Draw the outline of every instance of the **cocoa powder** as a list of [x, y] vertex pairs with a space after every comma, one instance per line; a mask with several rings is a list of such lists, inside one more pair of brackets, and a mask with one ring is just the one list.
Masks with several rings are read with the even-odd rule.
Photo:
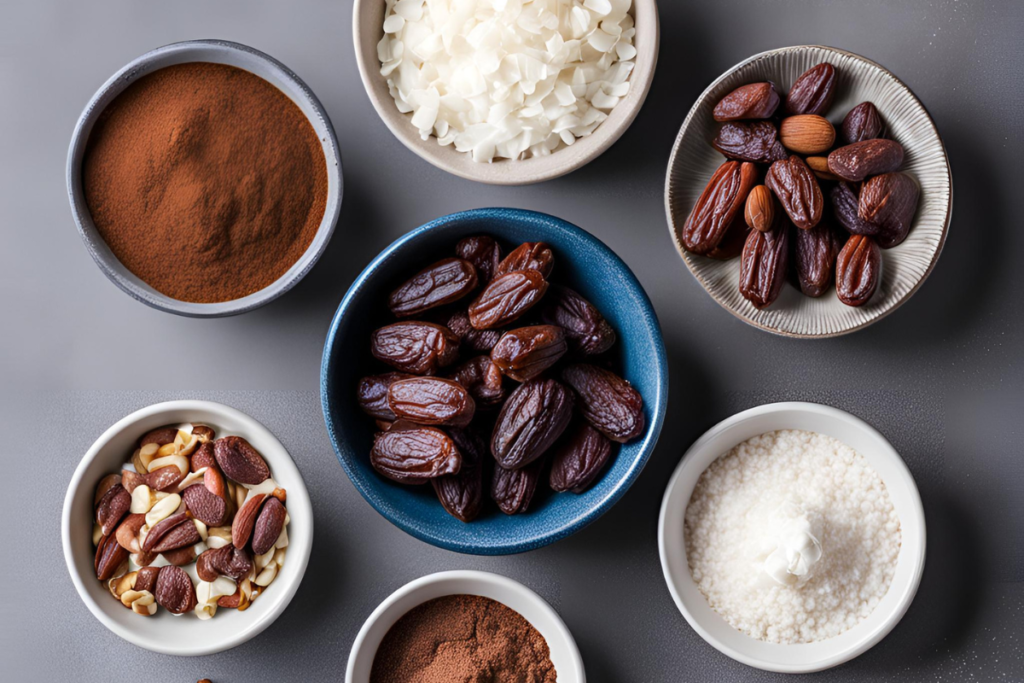
[[118, 259], [133, 273], [159, 292], [182, 301], [208, 303], [237, 299], [264, 288], [282, 276], [301, 256], [313, 240], [325, 212], [327, 191], [326, 160], [316, 133], [297, 105], [272, 84], [249, 72], [222, 64], [188, 63], [163, 68], [134, 82], [105, 109], [90, 135], [82, 167], [85, 198], [97, 230]]
[[375, 656], [369, 683], [555, 683], [557, 679], [547, 643], [541, 634], [519, 614], [505, 605], [485, 597], [469, 595], [450, 595], [425, 602], [411, 610], [395, 623], [382, 640]]

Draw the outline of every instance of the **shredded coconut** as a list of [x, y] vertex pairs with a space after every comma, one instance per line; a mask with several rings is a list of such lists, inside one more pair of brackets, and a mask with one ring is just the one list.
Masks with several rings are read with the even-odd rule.
[[377, 47], [381, 68], [400, 112], [413, 114], [410, 119], [424, 140], [434, 135], [441, 145], [450, 145], [479, 162], [544, 156], [593, 132], [630, 88], [629, 78], [637, 52], [632, 43], [635, 30], [628, 0], [386, 0], [384, 34]]
[[[691, 576], [714, 609], [735, 629], [764, 641], [783, 644], [814, 642], [837, 636], [869, 616], [886, 593], [894, 575], [901, 544], [900, 523], [883, 481], [859, 453], [831, 437], [811, 432], [786, 430], [764, 434], [742, 443], [712, 463], [699, 479], [685, 513], [684, 535]], [[820, 543], [820, 556], [799, 580], [785, 586], [766, 572], [765, 555], [778, 545], [779, 530], [793, 518], [811, 519]]]

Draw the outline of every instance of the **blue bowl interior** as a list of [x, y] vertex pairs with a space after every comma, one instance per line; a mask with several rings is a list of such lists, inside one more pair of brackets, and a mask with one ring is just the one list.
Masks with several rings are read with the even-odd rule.
[[[599, 240], [574, 225], [545, 214], [512, 209], [482, 209], [444, 216], [405, 235], [380, 254], [353, 283], [338, 309], [327, 337], [321, 371], [321, 396], [327, 428], [341, 464], [361, 494], [385, 517], [413, 536], [442, 548], [476, 554], [504, 554], [529, 550], [556, 541], [582, 528], [610, 508], [635, 480], [655, 446], [664, 417], [668, 386], [667, 363], [659, 324], [650, 301], [629, 268]], [[490, 500], [479, 518], [468, 525], [452, 517], [441, 507], [431, 486], [400, 486], [374, 472], [368, 460], [375, 428], [372, 421], [358, 407], [355, 396], [359, 377], [389, 370], [370, 355], [370, 335], [375, 328], [393, 321], [387, 310], [387, 295], [406, 279], [434, 261], [453, 255], [456, 242], [464, 236], [487, 233], [500, 241], [507, 250], [527, 241], [545, 241], [553, 248], [556, 260], [552, 280], [577, 290], [601, 311], [619, 335], [615, 348], [617, 371], [632, 383], [644, 398], [647, 428], [641, 438], [620, 447], [597, 482], [583, 494], [553, 493], [542, 480], [527, 513], [511, 516], [501, 513]]]

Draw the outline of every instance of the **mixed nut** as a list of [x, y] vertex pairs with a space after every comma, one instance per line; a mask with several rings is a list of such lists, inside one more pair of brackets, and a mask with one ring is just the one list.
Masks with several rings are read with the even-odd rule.
[[272, 582], [283, 565], [288, 544], [286, 491], [278, 486], [261, 454], [241, 436], [216, 437], [213, 429], [203, 424], [158, 427], [144, 434], [121, 473], [107, 475], [98, 483], [94, 499], [95, 524], [93, 534], [96, 576], [124, 606], [143, 616], [154, 615], [159, 606], [176, 615], [193, 612], [202, 620], [214, 616], [218, 607], [243, 611]]
[[457, 243], [454, 256], [432, 264], [395, 289], [387, 301], [391, 313], [400, 320], [376, 329], [371, 338], [371, 355], [392, 370], [360, 379], [356, 392], [360, 407], [377, 425], [369, 462], [380, 475], [404, 485], [431, 484], [445, 510], [463, 522], [473, 521], [483, 510], [486, 482], [499, 509], [509, 515], [527, 511], [543, 472], [548, 471], [552, 490], [581, 493], [597, 479], [612, 455], [613, 442], [625, 443], [643, 434], [645, 423], [642, 397], [627, 381], [608, 368], [611, 363], [605, 354], [616, 342], [616, 333], [597, 309], [576, 291], [549, 282], [556, 261], [552, 249], [543, 242], [524, 243], [505, 256], [500, 243], [488, 236], [471, 236]]
[[864, 101], [848, 112], [838, 130], [825, 117], [835, 96], [837, 77], [833, 64], [821, 63], [799, 76], [784, 99], [773, 82], [746, 84], [726, 95], [714, 108], [713, 117], [721, 126], [711, 144], [728, 159], [716, 170], [682, 227], [680, 238], [687, 251], [721, 260], [740, 257], [739, 292], [759, 310], [773, 305], [787, 278], [807, 296], [820, 297], [835, 283], [838, 300], [849, 306], [865, 305], [878, 289], [882, 270], [881, 250], [901, 245], [911, 228], [920, 193], [916, 180], [900, 171], [905, 153], [900, 143], [884, 137], [884, 123], [874, 103]]

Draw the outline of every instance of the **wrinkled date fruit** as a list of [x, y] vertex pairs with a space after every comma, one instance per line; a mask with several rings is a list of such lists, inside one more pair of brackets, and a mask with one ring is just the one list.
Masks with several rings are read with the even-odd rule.
[[110, 487], [101, 498], [96, 509], [96, 522], [101, 526], [102, 534], [106, 537], [114, 532], [131, 506], [131, 496], [121, 483], [117, 483]]
[[383, 374], [365, 377], [360, 380], [357, 389], [357, 401], [363, 412], [377, 420], [393, 421], [397, 418], [388, 405], [388, 389], [392, 383], [412, 377], [412, 375], [396, 372], [390, 372]]
[[809, 230], [796, 230], [793, 238], [793, 251], [792, 255], [799, 286], [802, 292], [809, 297], [820, 297], [831, 285], [838, 252], [832, 227], [824, 221]]
[[808, 114], [823, 115], [831, 104], [835, 93], [836, 75], [834, 67], [826, 62], [813, 67], [801, 75], [794, 83], [786, 99], [785, 108], [788, 115], [801, 115]]
[[578, 420], [569, 430], [554, 450], [549, 480], [552, 489], [559, 492], [566, 491], [581, 493], [588, 488], [602, 470], [609, 459], [613, 443], [584, 420]]
[[462, 456], [462, 464], [458, 474], [446, 475], [431, 479], [431, 483], [438, 498], [445, 510], [454, 517], [464, 522], [470, 522], [479, 515], [483, 504], [483, 489], [484, 459], [486, 455], [486, 445], [476, 432], [456, 428], [449, 431], [450, 438], [454, 441]]
[[477, 330], [470, 323], [468, 312], [464, 310], [458, 310], [445, 317], [441, 323], [459, 338], [461, 350], [480, 353], [489, 353], [500, 338], [502, 333], [498, 330]]
[[707, 254], [719, 245], [737, 214], [743, 206], [749, 192], [756, 182], [758, 174], [754, 164], [745, 162], [727, 161], [720, 166], [695, 204], [682, 229], [682, 240], [687, 250], [699, 254]]
[[406, 429], [394, 429], [376, 434], [370, 458], [372, 466], [382, 475], [400, 483], [424, 483], [430, 478], [459, 472], [461, 465], [461, 456], [454, 442], [442, 430], [431, 427], [417, 427]]
[[546, 280], [550, 276], [554, 265], [554, 256], [549, 246], [543, 242], [527, 242], [519, 246], [501, 261], [495, 273], [495, 277], [516, 271], [533, 270], [539, 271]]
[[458, 338], [446, 328], [435, 324], [423, 322], [399, 322], [378, 329], [372, 334], [371, 351], [374, 357], [403, 372], [419, 375], [433, 375], [441, 368], [449, 365], [457, 359], [459, 344]]
[[716, 121], [723, 122], [744, 119], [767, 119], [773, 115], [780, 102], [780, 97], [772, 82], [762, 82], [741, 86], [724, 97], [714, 108], [713, 116]]
[[842, 303], [851, 306], [860, 306], [868, 302], [877, 289], [881, 274], [881, 251], [872, 237], [852, 234], [839, 254], [836, 267], [836, 287], [838, 297]]
[[533, 497], [539, 480], [543, 461], [538, 459], [527, 465], [518, 469], [506, 469], [499, 465], [495, 465], [491, 483], [491, 496], [503, 513], [510, 515], [526, 512]]
[[522, 316], [542, 298], [547, 290], [548, 284], [541, 272], [535, 269], [507, 272], [496, 277], [472, 303], [469, 307], [468, 313], [471, 325], [478, 330], [486, 330], [502, 327]]
[[498, 344], [492, 349], [491, 358], [495, 365], [507, 376], [519, 382], [524, 382], [536, 377], [559, 360], [568, 350], [564, 332], [561, 327], [550, 325], [539, 325], [514, 329], [504, 334]]
[[269, 497], [262, 507], [256, 520], [252, 536], [252, 551], [257, 555], [262, 555], [269, 551], [276, 543], [284, 526], [287, 512], [284, 505], [276, 497]]
[[182, 568], [174, 566], [166, 566], [161, 568], [156, 580], [154, 597], [157, 603], [173, 614], [184, 614], [195, 609], [197, 600], [191, 578]]
[[475, 401], [466, 389], [455, 381], [433, 377], [415, 377], [397, 381], [391, 384], [388, 390], [388, 404], [395, 416], [401, 420], [408, 420], [419, 424], [434, 425], [467, 426], [475, 414]]
[[419, 314], [427, 310], [458, 300], [473, 290], [478, 284], [476, 268], [468, 261], [457, 258], [447, 258], [431, 265], [413, 277], [391, 293], [388, 303], [392, 313], [398, 317], [407, 317]]
[[757, 163], [770, 163], [787, 157], [788, 153], [778, 138], [778, 132], [774, 123], [767, 121], [733, 122], [722, 125], [711, 145], [729, 159]]
[[540, 458], [560, 436], [568, 425], [572, 415], [573, 397], [568, 388], [559, 382], [551, 379], [535, 379], [522, 384], [513, 391], [499, 413], [491, 439], [491, 452], [498, 464], [507, 469], [520, 468]]
[[818, 223], [822, 214], [824, 202], [820, 187], [814, 174], [801, 158], [795, 155], [786, 160], [774, 162], [767, 173], [766, 185], [775, 195], [794, 224], [801, 229], [810, 229]]
[[496, 275], [499, 264], [502, 260], [502, 251], [500, 245], [492, 238], [488, 236], [472, 236], [460, 240], [456, 246], [456, 253], [458, 257], [469, 262], [475, 267], [479, 284], [485, 285]]
[[503, 383], [503, 376], [500, 369], [493, 362], [489, 356], [478, 356], [457, 367], [450, 375], [449, 379], [453, 380], [466, 389], [481, 408], [486, 408], [498, 405], [504, 399], [506, 394]]
[[879, 112], [872, 102], [863, 102], [849, 111], [841, 125], [842, 138], [846, 144], [877, 138], [881, 136], [883, 125]]
[[94, 568], [97, 578], [101, 581], [106, 581], [113, 577], [118, 568], [129, 559], [129, 552], [118, 543], [114, 535], [104, 535], [97, 546], [94, 562]]
[[544, 323], [562, 328], [570, 351], [586, 355], [596, 355], [604, 352], [613, 346], [616, 340], [616, 335], [613, 329], [598, 310], [578, 293], [566, 287], [552, 285], [541, 307], [541, 318]]
[[871, 178], [862, 185], [859, 198], [858, 216], [862, 219], [878, 225], [879, 231], [876, 238], [879, 246], [886, 249], [896, 246], [903, 242], [909, 233], [917, 207], [920, 192], [917, 183], [911, 176], [901, 173], [888, 173]]
[[898, 170], [902, 164], [904, 156], [903, 147], [895, 141], [886, 139], [870, 139], [841, 147], [831, 152], [828, 157], [829, 170], [839, 177], [849, 181], [860, 181], [871, 176]]
[[196, 573], [202, 581], [213, 582], [220, 576], [227, 576], [239, 582], [250, 574], [254, 564], [247, 550], [228, 545], [215, 549], [209, 549], [203, 552], [196, 561]]
[[849, 233], [872, 236], [879, 232], [879, 226], [863, 219], [858, 215], [859, 203], [858, 195], [848, 182], [842, 181], [832, 188], [830, 195], [832, 202], [833, 213], [838, 223]]
[[209, 491], [204, 484], [195, 484], [185, 489], [181, 494], [187, 509], [191, 514], [209, 527], [221, 526], [228, 521], [229, 513], [225, 499]]
[[741, 257], [739, 281], [739, 292], [759, 310], [770, 306], [777, 298], [785, 281], [787, 271], [789, 254], [789, 231], [785, 221], [780, 220], [771, 232], [752, 231], [748, 237]]
[[744, 218], [747, 225], [752, 229], [765, 232], [771, 229], [775, 220], [775, 200], [770, 190], [764, 185], [757, 185], [750, 192], [745, 203]]
[[270, 477], [269, 469], [259, 452], [244, 438], [237, 436], [227, 436], [214, 441], [214, 453], [217, 464], [227, 477], [241, 484], [258, 485]]
[[589, 423], [613, 441], [625, 443], [641, 435], [645, 426], [642, 397], [627, 381], [611, 371], [588, 364], [581, 363], [568, 366], [562, 370], [561, 377], [574, 390], [577, 397], [579, 410]]
[[737, 214], [722, 240], [717, 247], [705, 255], [709, 258], [723, 261], [730, 260], [740, 255], [750, 229], [741, 215]]

